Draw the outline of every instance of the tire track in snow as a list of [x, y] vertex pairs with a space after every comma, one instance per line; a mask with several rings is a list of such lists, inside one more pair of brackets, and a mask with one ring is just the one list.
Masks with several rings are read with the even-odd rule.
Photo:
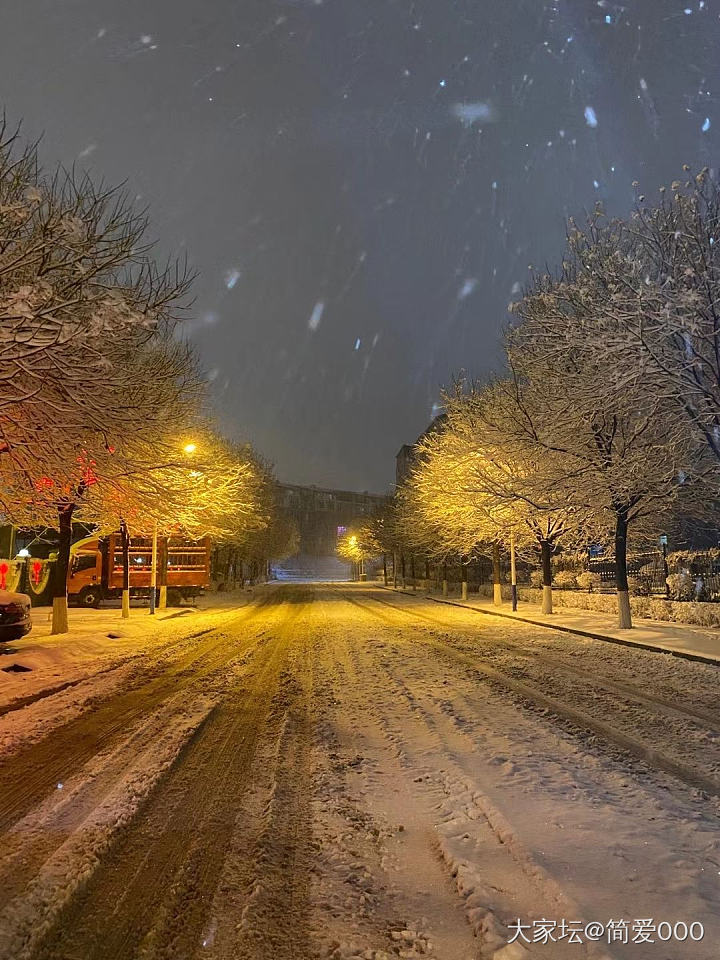
[[111, 848], [86, 885], [65, 908], [31, 956], [44, 960], [69, 956], [100, 960], [109, 956], [155, 958], [194, 955], [212, 933], [211, 903], [221, 876], [230, 841], [238, 828], [258, 746], [277, 721], [277, 694], [293, 633], [293, 625], [301, 611], [300, 604], [283, 605], [284, 619], [255, 657], [247, 683], [239, 685], [216, 709]]
[[[481, 957], [511, 955], [503, 920], [520, 915], [580, 915], [578, 907], [533, 858], [453, 758], [455, 753], [472, 751], [472, 744], [453, 729], [445, 717], [431, 714], [417, 697], [413, 696], [403, 678], [396, 676], [399, 669], [404, 675], [415, 659], [406, 660], [399, 651], [409, 647], [406, 633], [398, 623], [386, 624], [387, 635], [356, 636], [363, 626], [353, 614], [353, 638], [348, 641], [347, 655], [350, 665], [347, 690], [363, 690], [364, 700], [357, 706], [364, 727], [377, 726], [389, 748], [398, 780], [410, 785], [408, 816], [424, 807], [436, 810], [426, 821], [434, 839], [436, 853], [444, 862], [477, 939]], [[501, 887], [492, 887], [492, 879], [480, 877], [462, 855], [460, 838], [464, 835], [486, 851], [490, 873], [503, 879]], [[571, 947], [565, 956], [608, 956], [607, 951]], [[519, 946], [515, 950], [518, 957], [536, 954], [522, 953]]]
[[[0, 762], [0, 834], [18, 820], [99, 752], [121, 741], [138, 721], [184, 686], [193, 686], [208, 678], [219, 668], [225, 666], [256, 639], [253, 634], [228, 643], [226, 626], [208, 633], [186, 652], [168, 663], [157, 663], [141, 671], [123, 691], [89, 704], [84, 711], [64, 725], [56, 728], [43, 739], [33, 743]], [[237, 627], [249, 625], [266, 610], [262, 607], [245, 608], [239, 617]]]
[[[463, 661], [443, 654], [448, 646], [447, 636], [427, 642], [421, 631], [407, 632], [406, 618], [385, 616], [380, 619], [396, 636], [396, 649], [385, 665], [399, 680], [398, 697], [409, 689], [414, 703], [434, 702], [468, 746], [458, 752], [452, 738], [446, 741], [447, 754], [467, 757], [465, 781], [471, 823], [482, 811], [488, 791], [476, 778], [481, 769], [504, 811], [509, 801], [512, 817], [555, 876], [587, 885], [584, 899], [594, 914], [600, 900], [612, 917], [636, 904], [640, 916], [686, 910], [706, 923], [706, 946], [695, 945], [693, 956], [714, 957], [712, 937], [717, 930], [718, 890], [717, 832], [713, 809], [696, 793], [672, 793], [672, 782], [661, 775], [639, 776], [635, 766], [629, 768], [621, 750], [609, 753], [603, 742], [577, 740], [577, 724], [564, 724], [530, 702], [520, 701], [500, 685], [477, 686], [477, 679], [486, 679], [474, 669], [479, 650]], [[633, 948], [627, 956], [654, 957], [653, 946]], [[380, 659], [382, 652], [370, 641], [366, 649]], [[534, 810], [533, 796], [541, 800], [541, 821]], [[585, 783], [583, 794], [573, 789], [577, 778]], [[603, 889], [612, 877], [620, 886]], [[397, 710], [398, 723], [402, 724], [403, 710]], [[480, 753], [473, 761], [471, 745]], [[464, 699], [468, 709], [457, 709]], [[585, 861], [588, 848], [595, 852]]]
[[[720, 778], [710, 776], [671, 755], [648, 745], [636, 736], [626, 733], [604, 720], [598, 719], [585, 710], [551, 696], [529, 683], [512, 677], [495, 667], [485, 662], [478, 656], [459, 651], [454, 645], [425, 635], [421, 640], [441, 655], [462, 664], [526, 701], [550, 712], [584, 732], [590, 732], [637, 757], [650, 766], [681, 781], [687, 786], [700, 790], [711, 796], [720, 797]], [[394, 623], [391, 618], [358, 601], [356, 597], [347, 597], [351, 602], [389, 624]], [[401, 608], [394, 608], [400, 613], [413, 616]]]
[[[713, 730], [720, 731], [720, 712], [679, 704], [677, 698], [673, 701], [650, 693], [646, 690], [640, 690], [625, 682], [595, 675], [592, 682], [614, 694], [629, 697], [647, 706], [659, 708], [668, 715], [706, 724]], [[534, 659], [555, 670], [560, 670], [573, 678], [587, 682], [587, 672], [579, 669], [555, 655], [550, 654], [544, 649], [533, 645], [532, 649], [504, 638], [492, 637], [492, 646], [505, 649], [524, 658]], [[457, 622], [445, 620], [398, 605], [380, 597], [373, 596], [369, 599], [423, 620], [432, 626], [446, 629], [459, 630]], [[495, 652], [484, 648], [475, 652], [485, 655]], [[643, 655], [644, 651], [633, 649], [631, 653]], [[519, 628], [528, 627], [524, 623], [518, 622]], [[548, 624], [544, 629], [552, 630], [552, 624]], [[503, 622], [503, 627], [507, 629], [507, 624]]]

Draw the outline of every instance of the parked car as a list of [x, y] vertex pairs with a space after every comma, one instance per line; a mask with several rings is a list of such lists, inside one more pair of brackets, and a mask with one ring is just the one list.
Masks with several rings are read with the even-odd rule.
[[0, 642], [16, 640], [30, 632], [32, 628], [31, 615], [31, 600], [27, 594], [4, 591], [0, 591]]

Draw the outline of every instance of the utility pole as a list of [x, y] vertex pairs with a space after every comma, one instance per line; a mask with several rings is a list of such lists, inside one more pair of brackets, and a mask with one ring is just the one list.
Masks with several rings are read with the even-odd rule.
[[122, 618], [130, 618], [130, 563], [129, 559], [130, 543], [130, 533], [126, 522], [123, 518], [120, 523], [122, 558], [122, 575], [123, 579], [122, 596]]
[[517, 587], [516, 564], [515, 541], [515, 533], [511, 531], [510, 546], [511, 570], [511, 590], [512, 610], [517, 612]]
[[158, 525], [156, 519], [153, 526], [152, 547], [150, 593], [150, 615], [154, 615], [156, 607], [157, 568], [158, 552]]

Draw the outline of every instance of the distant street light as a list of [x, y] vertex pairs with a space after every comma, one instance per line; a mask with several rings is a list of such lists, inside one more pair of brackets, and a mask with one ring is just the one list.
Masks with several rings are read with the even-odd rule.
[[193, 441], [184, 445], [183, 449], [186, 454], [193, 454], [197, 449], [197, 445]]

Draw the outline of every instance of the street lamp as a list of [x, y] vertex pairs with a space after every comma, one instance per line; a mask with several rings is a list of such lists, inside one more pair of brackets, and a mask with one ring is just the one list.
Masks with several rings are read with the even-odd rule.
[[193, 442], [189, 442], [183, 446], [183, 451], [189, 455], [194, 453], [197, 449], [197, 444]]
[[18, 589], [22, 592], [26, 592], [28, 589], [28, 559], [30, 556], [30, 551], [26, 548], [21, 548], [17, 554], [17, 558], [22, 560], [22, 564], [20, 573]]
[[667, 580], [668, 580], [669, 572], [667, 557], [668, 536], [664, 534], [659, 537], [659, 541], [662, 549], [662, 556], [665, 592], [666, 597], [670, 597], [670, 589]]

